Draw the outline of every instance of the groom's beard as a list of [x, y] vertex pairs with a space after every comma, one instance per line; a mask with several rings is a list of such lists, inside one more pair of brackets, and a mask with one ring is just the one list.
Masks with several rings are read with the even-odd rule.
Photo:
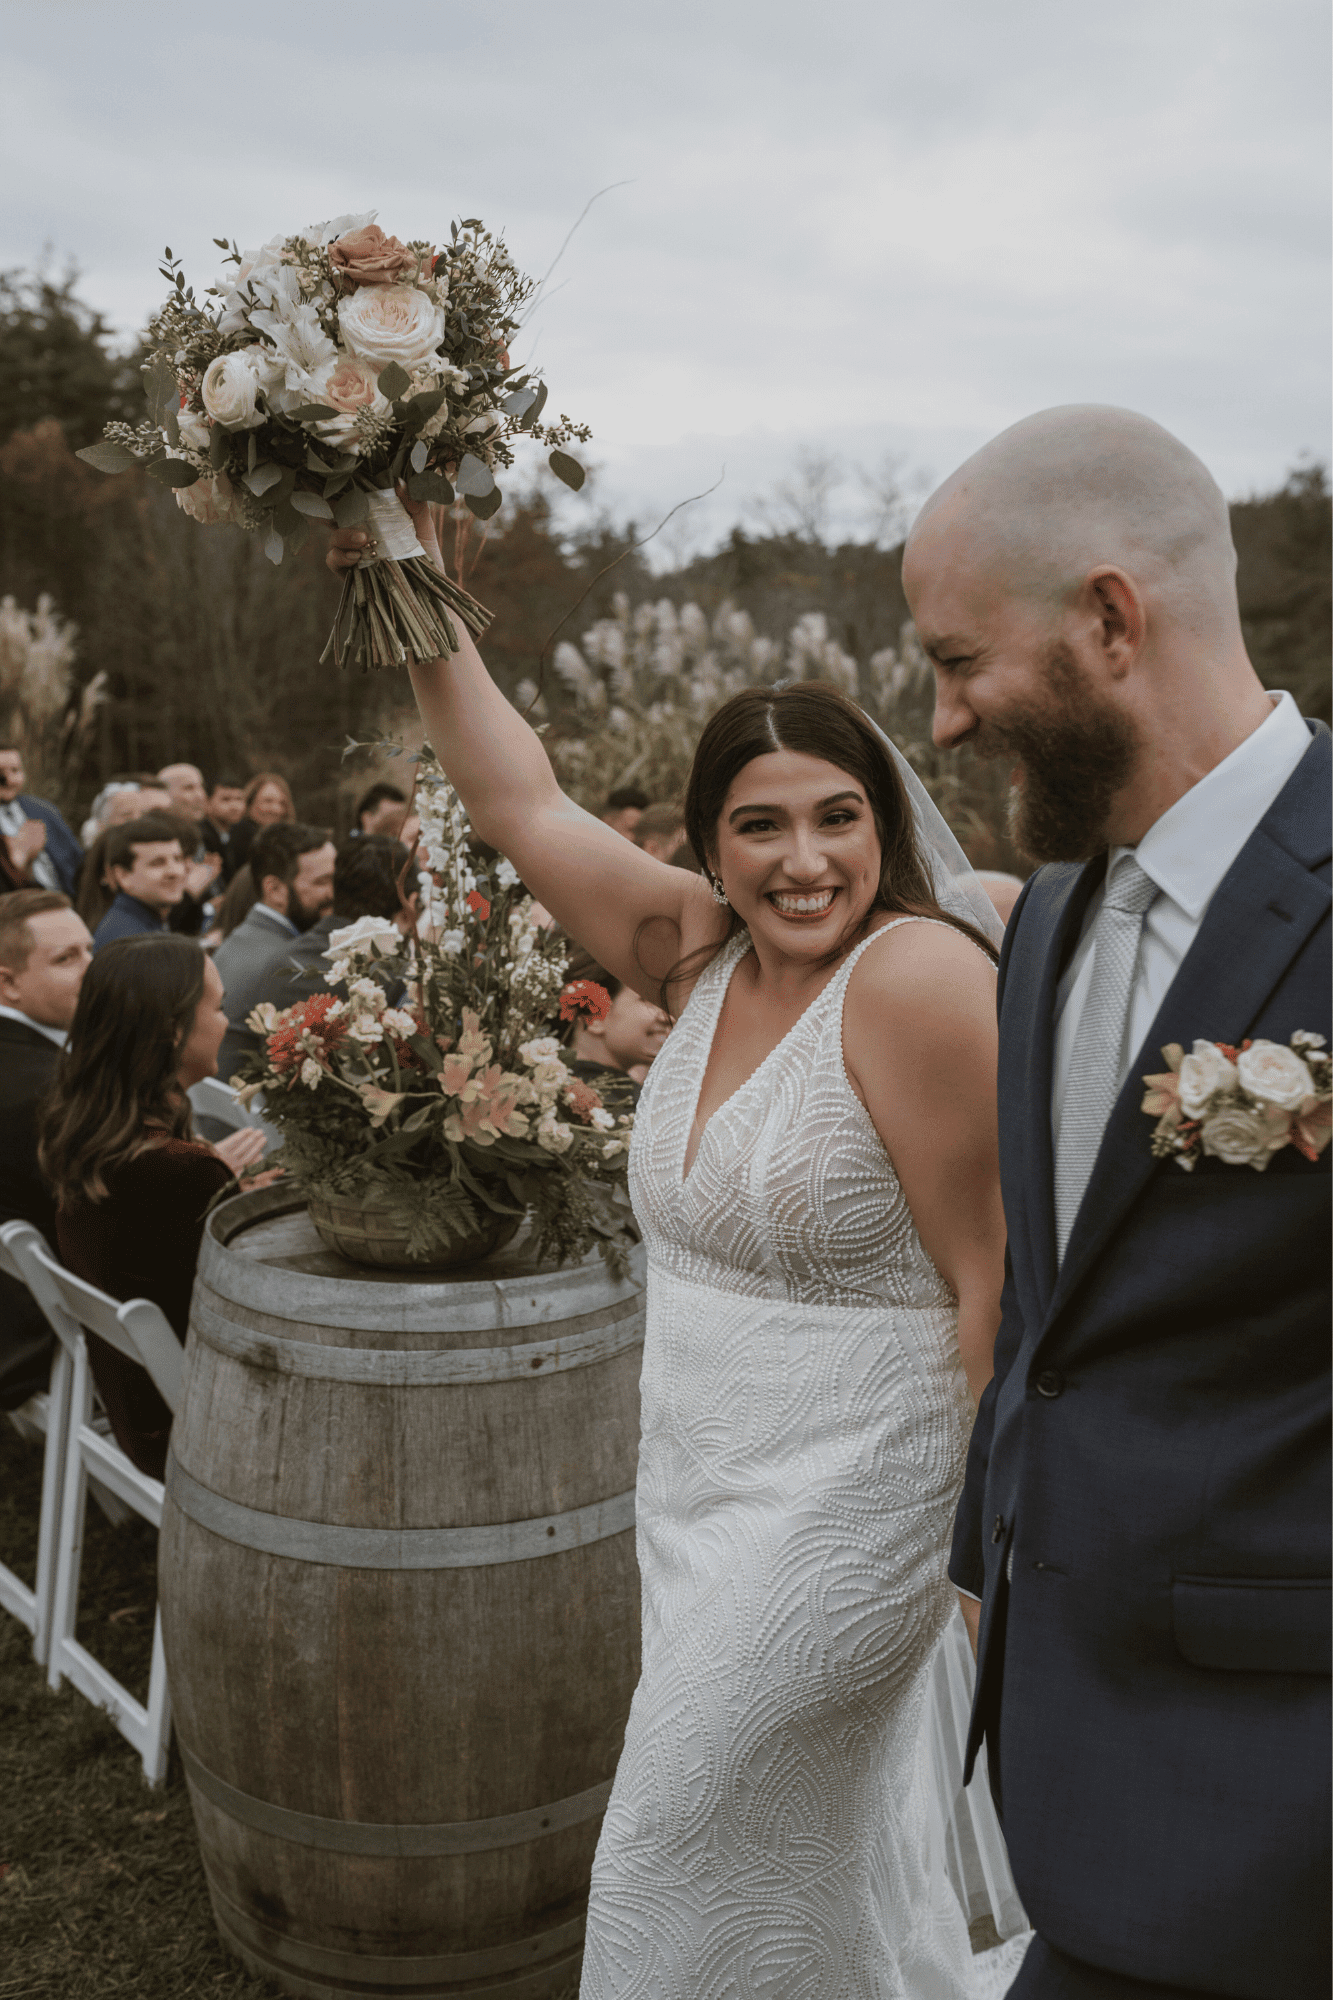
[[1056, 641], [1042, 661], [1049, 698], [1044, 708], [1006, 723], [982, 723], [970, 740], [983, 757], [1008, 757], [1023, 767], [1023, 782], [1012, 787], [1009, 804], [1009, 834], [1017, 849], [1034, 862], [1085, 860], [1105, 848], [1112, 802], [1130, 779], [1139, 753], [1138, 735], [1124, 716], [1099, 699], [1068, 644]]

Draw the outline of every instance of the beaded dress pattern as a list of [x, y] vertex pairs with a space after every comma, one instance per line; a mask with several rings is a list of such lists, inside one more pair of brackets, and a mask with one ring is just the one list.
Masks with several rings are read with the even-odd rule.
[[966, 2000], [1003, 1991], [1018, 1963], [1007, 1948], [972, 1959], [963, 1911], [927, 1855], [929, 1765], [921, 1727], [931, 1660], [954, 1603], [945, 1565], [973, 1413], [956, 1343], [956, 1300], [923, 1250], [889, 1157], [847, 1078], [842, 1051], [843, 1002], [854, 965], [895, 923], [865, 939], [751, 1078], [710, 1117], [687, 1177], [686, 1148], [723, 998], [750, 939], [739, 935], [704, 972], [648, 1077], [637, 1114], [629, 1169], [649, 1270], [636, 1530], [643, 1589], [643, 1664], [594, 1868], [581, 2000]]

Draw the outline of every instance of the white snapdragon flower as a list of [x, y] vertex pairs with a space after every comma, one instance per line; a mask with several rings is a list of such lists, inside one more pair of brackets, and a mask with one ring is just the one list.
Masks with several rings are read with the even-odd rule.
[[496, 880], [498, 887], [502, 890], [509, 890], [518, 885], [520, 879], [517, 871], [508, 859], [502, 857], [496, 866]]
[[412, 1016], [401, 1010], [387, 1007], [381, 1018], [381, 1027], [402, 1039], [406, 1039], [419, 1032], [418, 1025]]
[[589, 1121], [593, 1127], [601, 1131], [612, 1131], [615, 1126], [615, 1116], [604, 1108], [596, 1108], [590, 1114]]
[[561, 1045], [555, 1037], [544, 1037], [530, 1041], [520, 1046], [519, 1053], [521, 1058], [530, 1068], [559, 1061], [561, 1054]]
[[324, 1073], [320, 1063], [312, 1058], [307, 1057], [302, 1064], [300, 1075], [300, 1082], [312, 1090], [318, 1087]]
[[448, 956], [456, 957], [461, 954], [465, 944], [465, 935], [463, 931], [458, 929], [445, 930], [440, 939], [440, 949]]
[[538, 1145], [545, 1151], [557, 1155], [567, 1152], [573, 1143], [573, 1133], [569, 1125], [557, 1121], [552, 1112], [546, 1111], [539, 1119], [534, 1136]]
[[385, 1011], [387, 1004], [387, 996], [378, 982], [372, 979], [361, 977], [351, 981], [348, 986], [349, 998], [361, 1008], [369, 1010], [377, 1016]]
[[361, 1013], [354, 1018], [348, 1030], [349, 1038], [356, 1042], [370, 1047], [383, 1040], [383, 1033], [379, 1019], [371, 1013]]

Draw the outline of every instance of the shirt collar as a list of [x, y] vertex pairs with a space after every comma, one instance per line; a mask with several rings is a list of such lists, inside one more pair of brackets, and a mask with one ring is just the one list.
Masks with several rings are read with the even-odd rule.
[[298, 927], [291, 922], [289, 918], [262, 902], [256, 902], [252, 907], [252, 913], [267, 919], [283, 930], [285, 934], [293, 937], [299, 935]]
[[67, 1040], [67, 1032], [36, 1020], [23, 1013], [4, 1004], [0, 1004], [0, 1017], [13, 1020], [46, 1037], [59, 1048], [64, 1048]]
[[1271, 713], [1259, 727], [1177, 801], [1146, 832], [1136, 847], [1113, 847], [1108, 854], [1108, 877], [1123, 854], [1133, 854], [1142, 870], [1191, 920], [1198, 921], [1211, 897], [1309, 747], [1310, 734], [1290, 692], [1273, 693]]
[[123, 910], [137, 911], [142, 913], [152, 920], [155, 926], [164, 930], [168, 927], [168, 919], [164, 913], [124, 890], [119, 890], [112, 907], [119, 907]]

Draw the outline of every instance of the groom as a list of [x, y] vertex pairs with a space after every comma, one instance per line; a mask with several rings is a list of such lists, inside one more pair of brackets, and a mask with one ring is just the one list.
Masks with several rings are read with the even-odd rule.
[[1009, 924], [1000, 969], [1000, 1129], [1009, 1258], [994, 1376], [979, 1409], [950, 1566], [979, 1646], [971, 1755], [983, 1734], [1018, 1887], [1037, 1932], [1013, 2000], [1321, 2000], [1328, 1994], [1328, 1397], [1330, 1152], [1277, 1151], [1258, 1173], [1246, 1118], [1190, 1171], [1154, 1153], [1143, 1076], [1168, 1071], [1163, 1046], [1330, 1037], [1330, 737], [1260, 685], [1243, 647], [1226, 502], [1201, 462], [1154, 422], [1116, 409], [1070, 406], [1028, 418], [985, 446], [930, 499], [907, 544], [903, 583], [937, 676], [936, 743], [1001, 756], [1014, 765], [1014, 838], [1042, 867], [1029, 882]]

